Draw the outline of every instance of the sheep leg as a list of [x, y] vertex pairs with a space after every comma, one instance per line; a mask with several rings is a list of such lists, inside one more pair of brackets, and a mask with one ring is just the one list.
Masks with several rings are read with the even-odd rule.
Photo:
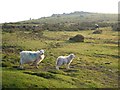
[[20, 59], [20, 63], [19, 68], [22, 69], [23, 69], [23, 66], [22, 59]]
[[28, 64], [31, 66], [33, 66], [33, 63], [30, 63], [32, 64]]
[[70, 69], [70, 64], [68, 64], [66, 68], [69, 69]]
[[38, 68], [36, 69], [39, 69], [38, 65], [34, 67]]
[[34, 60], [30, 65], [31, 66], [36, 66], [38, 61], [38, 59]]
[[19, 68], [22, 69], [23, 69], [23, 65], [20, 65]]
[[59, 66], [56, 66], [56, 69], [59, 70]]
[[37, 69], [39, 69], [38, 64], [36, 63], [34, 64]]

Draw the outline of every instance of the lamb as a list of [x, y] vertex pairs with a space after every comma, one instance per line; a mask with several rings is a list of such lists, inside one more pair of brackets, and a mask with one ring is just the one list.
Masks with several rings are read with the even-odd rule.
[[23, 64], [28, 64], [33, 63], [31, 65], [36, 67], [37, 68], [38, 68], [38, 64], [43, 60], [45, 56], [44, 55], [44, 50], [39, 50], [37, 51], [24, 51], [20, 52], [20, 68], [23, 68]]
[[75, 57], [75, 55], [73, 54], [71, 54], [67, 56], [59, 56], [56, 61], [56, 68], [58, 71], [60, 66], [65, 64], [67, 67], [65, 68], [69, 69], [70, 68], [70, 64], [73, 60]]

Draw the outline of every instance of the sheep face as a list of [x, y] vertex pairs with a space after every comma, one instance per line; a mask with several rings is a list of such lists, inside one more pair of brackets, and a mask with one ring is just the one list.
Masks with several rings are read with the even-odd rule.
[[75, 55], [73, 54], [71, 54], [69, 55], [71, 59], [74, 59], [75, 57]]
[[44, 54], [44, 50], [41, 50], [39, 51], [41, 56], [42, 55]]

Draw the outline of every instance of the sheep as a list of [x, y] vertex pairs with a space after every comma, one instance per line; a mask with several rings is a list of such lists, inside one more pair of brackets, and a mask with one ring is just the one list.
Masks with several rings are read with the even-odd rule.
[[67, 56], [59, 56], [56, 61], [56, 69], [59, 70], [59, 67], [62, 65], [66, 64], [67, 67], [65, 68], [67, 69], [71, 68], [69, 67], [71, 62], [72, 62], [75, 57], [75, 55], [73, 54], [71, 54]]
[[44, 55], [44, 50], [39, 50], [37, 51], [21, 51], [20, 54], [20, 68], [24, 69], [23, 68], [23, 64], [31, 64], [31, 66], [36, 66], [34, 67], [38, 68], [38, 64], [43, 60], [45, 56]]
[[95, 29], [97, 29], [98, 28], [99, 30], [99, 25], [97, 24], [95, 24]]

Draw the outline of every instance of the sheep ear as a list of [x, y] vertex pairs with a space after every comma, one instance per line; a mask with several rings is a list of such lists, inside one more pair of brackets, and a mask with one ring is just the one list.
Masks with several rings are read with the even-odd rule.
[[39, 52], [41, 49], [38, 49]]
[[70, 57], [73, 58], [74, 56], [74, 54], [70, 54]]
[[72, 55], [70, 53], [70, 58], [72, 58]]

